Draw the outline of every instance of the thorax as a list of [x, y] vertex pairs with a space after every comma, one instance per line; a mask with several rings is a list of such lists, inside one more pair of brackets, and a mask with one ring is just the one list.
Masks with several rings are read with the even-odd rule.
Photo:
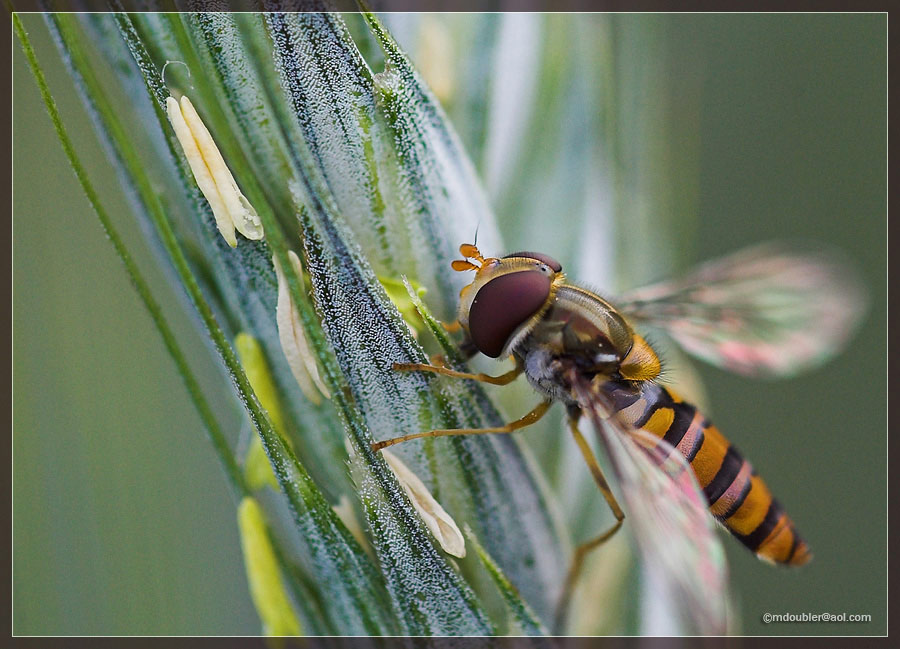
[[575, 404], [567, 376], [573, 369], [588, 380], [603, 383], [610, 381], [626, 384], [655, 378], [659, 372], [659, 359], [649, 346], [608, 302], [587, 290], [566, 284], [559, 287], [552, 298], [549, 306], [537, 320], [513, 336], [509, 349], [523, 364], [527, 379], [539, 391], [550, 397], [571, 405]]

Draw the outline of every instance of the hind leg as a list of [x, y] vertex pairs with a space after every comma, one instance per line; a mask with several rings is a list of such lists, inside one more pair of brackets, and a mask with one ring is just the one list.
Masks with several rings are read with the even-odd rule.
[[625, 515], [611, 491], [607, 482], [589, 445], [577, 427], [577, 419], [570, 415], [569, 422], [569, 427], [581, 452], [598, 487], [616, 519], [615, 525], [597, 537], [587, 542], [580, 544], [576, 549], [565, 582], [555, 618], [555, 631], [559, 634], [566, 619], [572, 594], [586, 557], [591, 551], [602, 545], [616, 533], [622, 526]]

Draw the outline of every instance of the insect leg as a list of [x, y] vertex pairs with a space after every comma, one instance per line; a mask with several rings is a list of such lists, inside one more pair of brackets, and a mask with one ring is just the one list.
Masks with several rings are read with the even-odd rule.
[[459, 332], [462, 328], [461, 324], [457, 319], [451, 323], [441, 323], [444, 329], [449, 333], [454, 333]]
[[547, 400], [540, 403], [528, 413], [519, 419], [499, 427], [468, 429], [440, 429], [410, 434], [373, 443], [372, 450], [377, 451], [389, 446], [402, 442], [414, 439], [428, 437], [483, 434], [494, 433], [510, 433], [533, 424], [545, 414], [552, 404], [552, 400]]
[[577, 427], [577, 419], [569, 418], [569, 427], [597, 485], [619, 523], [624, 519], [625, 515], [615, 498], [605, 478], [589, 445]]
[[507, 385], [517, 378], [523, 371], [523, 367], [519, 363], [514, 369], [499, 376], [492, 376], [481, 373], [476, 374], [460, 372], [448, 368], [435, 365], [421, 364], [394, 363], [391, 368], [397, 371], [407, 372], [416, 371], [430, 372], [458, 378], [475, 380], [496, 385]]
[[[467, 338], [459, 344], [458, 348], [461, 355], [465, 360], [469, 360], [478, 353], [478, 349], [470, 339]], [[447, 365], [447, 360], [443, 354], [433, 354], [429, 360], [431, 365], [441, 367]]]
[[577, 427], [577, 418], [569, 416], [569, 427], [598, 487], [616, 519], [615, 525], [597, 537], [578, 546], [575, 551], [564, 585], [562, 594], [556, 611], [555, 628], [559, 632], [565, 620], [572, 593], [585, 559], [589, 552], [603, 544], [619, 530], [624, 520], [625, 515], [612, 492], [589, 445]]

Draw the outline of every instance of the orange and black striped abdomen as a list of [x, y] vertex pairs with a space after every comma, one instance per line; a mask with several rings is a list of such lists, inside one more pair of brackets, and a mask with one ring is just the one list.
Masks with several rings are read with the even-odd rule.
[[766, 484], [732, 444], [693, 406], [684, 402], [668, 389], [652, 382], [644, 382], [638, 386], [609, 382], [605, 388], [613, 399], [616, 409], [625, 421], [663, 439], [677, 449], [688, 461], [707, 500], [710, 511], [734, 536], [761, 558], [772, 562], [794, 565], [804, 564], [812, 557], [809, 548], [796, 531], [794, 524], [771, 494]]

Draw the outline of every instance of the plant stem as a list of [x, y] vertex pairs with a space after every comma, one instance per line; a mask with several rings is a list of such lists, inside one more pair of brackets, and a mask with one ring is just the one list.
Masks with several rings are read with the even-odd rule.
[[238, 500], [250, 493], [223, 433], [188, 364], [186, 358], [164, 316], [160, 306], [153, 296], [148, 284], [135, 263], [95, 191], [63, 125], [54, 99], [51, 94], [28, 37], [18, 15], [13, 13], [14, 27], [60, 142], [76, 176], [103, 228], [125, 268], [132, 283], [154, 322], [200, 416], [226, 475], [234, 496]]

